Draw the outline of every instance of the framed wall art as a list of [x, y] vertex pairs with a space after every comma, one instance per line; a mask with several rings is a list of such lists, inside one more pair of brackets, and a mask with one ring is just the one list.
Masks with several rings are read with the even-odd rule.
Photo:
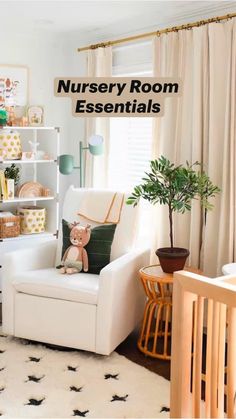
[[39, 106], [30, 106], [27, 111], [28, 123], [31, 126], [42, 126], [43, 124], [43, 116], [44, 114], [43, 107]]
[[29, 70], [27, 66], [14, 65], [0, 64], [0, 109], [5, 109], [9, 111], [14, 112], [15, 116], [19, 118], [24, 116], [28, 102], [29, 90]]

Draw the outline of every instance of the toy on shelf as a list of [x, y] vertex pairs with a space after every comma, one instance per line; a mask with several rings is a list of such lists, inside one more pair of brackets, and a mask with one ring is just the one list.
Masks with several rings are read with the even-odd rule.
[[23, 151], [22, 154], [22, 159], [20, 159], [24, 161], [27, 160], [35, 160], [35, 157], [33, 153], [31, 152], [33, 151], [26, 151], [28, 152]]
[[43, 157], [43, 160], [50, 160], [51, 158], [51, 156], [47, 153], [45, 153]]
[[2, 127], [6, 125], [7, 124], [7, 120], [8, 116], [7, 111], [4, 109], [0, 109], [0, 126]]
[[31, 153], [34, 158], [34, 159], [39, 160], [44, 159], [45, 153], [43, 150], [38, 150], [39, 143], [38, 142], [34, 142], [30, 141], [29, 142], [31, 149]]
[[28, 118], [24, 116], [16, 116], [15, 112], [15, 108], [13, 107], [9, 107], [7, 108], [8, 116], [7, 125], [10, 126], [28, 126]]

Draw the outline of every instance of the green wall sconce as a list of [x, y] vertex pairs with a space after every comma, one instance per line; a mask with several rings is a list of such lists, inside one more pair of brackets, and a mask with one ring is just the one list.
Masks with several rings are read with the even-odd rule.
[[84, 170], [83, 157], [83, 153], [85, 150], [89, 150], [91, 154], [95, 156], [103, 154], [104, 144], [104, 140], [102, 136], [100, 135], [93, 135], [89, 138], [88, 143], [88, 147], [83, 147], [83, 144], [81, 140], [79, 143], [79, 166], [74, 166], [74, 156], [72, 155], [67, 154], [61, 155], [59, 157], [59, 169], [61, 174], [66, 175], [70, 175], [73, 171], [75, 169], [79, 169], [80, 173], [80, 187], [84, 187]]

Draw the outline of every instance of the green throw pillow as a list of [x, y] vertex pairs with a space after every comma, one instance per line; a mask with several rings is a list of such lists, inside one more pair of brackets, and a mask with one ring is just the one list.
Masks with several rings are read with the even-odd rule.
[[[114, 236], [116, 227], [116, 224], [103, 224], [105, 225], [98, 226], [91, 229], [91, 235], [89, 243], [85, 246], [88, 256], [89, 268], [88, 273], [99, 274], [102, 268], [103, 268], [110, 263], [111, 246], [113, 241]], [[62, 258], [67, 248], [71, 245], [70, 238], [70, 232], [69, 223], [63, 219], [62, 222], [63, 246], [62, 247]]]

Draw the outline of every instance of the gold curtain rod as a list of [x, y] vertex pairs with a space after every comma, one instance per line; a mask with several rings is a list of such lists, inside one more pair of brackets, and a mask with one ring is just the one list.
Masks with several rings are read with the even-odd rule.
[[86, 51], [92, 49], [96, 49], [100, 47], [105, 47], [115, 45], [132, 41], [150, 37], [155, 36], [160, 36], [161, 34], [173, 32], [178, 32], [179, 30], [190, 29], [194, 27], [197, 27], [208, 24], [208, 23], [219, 22], [223, 20], [227, 20], [236, 17], [236, 13], [235, 13], [217, 17], [215, 17], [199, 21], [193, 23], [185, 24], [178, 26], [168, 28], [151, 32], [149, 32], [141, 34], [106, 42], [83, 47], [77, 49], [78, 52]]

